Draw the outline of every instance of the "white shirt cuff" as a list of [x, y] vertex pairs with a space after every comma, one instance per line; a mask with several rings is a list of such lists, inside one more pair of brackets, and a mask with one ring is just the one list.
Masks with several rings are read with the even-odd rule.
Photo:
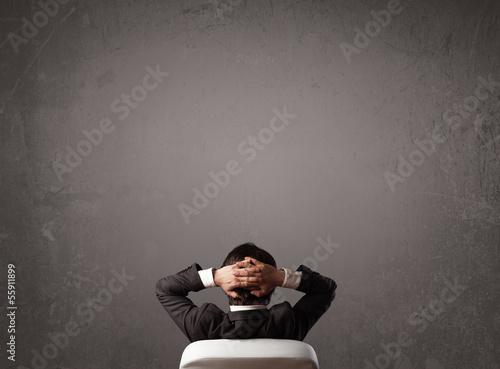
[[298, 271], [294, 271], [290, 269], [284, 268], [280, 268], [285, 271], [285, 274], [284, 281], [281, 287], [285, 288], [296, 289], [297, 289], [301, 281], [301, 279], [302, 273]]
[[199, 270], [198, 273], [205, 288], [216, 287], [216, 285], [213, 278], [213, 268], [208, 268], [210, 269]]

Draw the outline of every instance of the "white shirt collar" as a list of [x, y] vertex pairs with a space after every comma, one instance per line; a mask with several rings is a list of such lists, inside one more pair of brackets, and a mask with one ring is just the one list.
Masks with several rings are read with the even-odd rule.
[[232, 312], [241, 311], [252, 310], [263, 309], [267, 309], [267, 306], [265, 305], [230, 305], [230, 311]]

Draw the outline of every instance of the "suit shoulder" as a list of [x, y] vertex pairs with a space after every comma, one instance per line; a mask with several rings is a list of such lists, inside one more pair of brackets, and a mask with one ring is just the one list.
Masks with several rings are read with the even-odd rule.
[[208, 303], [206, 302], [199, 306], [200, 311], [204, 313], [202, 314], [210, 314], [223, 316], [227, 314], [226, 312], [225, 312], [216, 305], [212, 303]]
[[293, 309], [291, 305], [288, 301], [285, 301], [285, 302], [277, 304], [272, 306], [269, 310], [270, 315], [274, 317], [275, 319], [278, 318], [282, 319], [280, 318], [286, 317], [291, 314], [293, 314]]

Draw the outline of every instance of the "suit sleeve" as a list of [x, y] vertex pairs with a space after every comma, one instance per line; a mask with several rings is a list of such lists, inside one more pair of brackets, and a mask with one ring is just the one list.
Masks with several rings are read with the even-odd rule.
[[296, 270], [302, 272], [302, 278], [297, 290], [306, 293], [293, 307], [293, 311], [295, 316], [295, 327], [294, 336], [301, 340], [303, 340], [309, 331], [320, 318], [329, 308], [335, 296], [335, 292], [337, 287], [335, 281], [318, 273], [313, 271], [306, 266], [302, 265]]
[[187, 296], [191, 292], [196, 292], [205, 288], [200, 277], [198, 271], [202, 269], [196, 262], [189, 267], [177, 274], [168, 276], [159, 280], [156, 284], [156, 296], [163, 307], [176, 324], [191, 342], [201, 338], [197, 337], [197, 327], [206, 305], [205, 304], [200, 308], [191, 301]]

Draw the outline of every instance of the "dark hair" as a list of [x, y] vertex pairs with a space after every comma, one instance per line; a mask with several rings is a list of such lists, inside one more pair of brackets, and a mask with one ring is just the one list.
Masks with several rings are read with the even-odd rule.
[[[266, 264], [268, 264], [276, 268], [276, 264], [275, 260], [271, 254], [252, 243], [245, 243], [236, 247], [228, 254], [223, 263], [222, 267], [229, 265], [235, 264], [236, 262], [244, 260], [245, 257], [252, 257]], [[249, 292], [251, 291], [243, 288], [239, 288], [235, 290], [242, 298], [234, 298], [228, 295], [230, 305], [247, 305], [260, 304], [265, 305], [269, 304], [272, 295], [274, 291], [274, 289], [270, 291], [270, 293], [261, 297], [257, 297]]]

